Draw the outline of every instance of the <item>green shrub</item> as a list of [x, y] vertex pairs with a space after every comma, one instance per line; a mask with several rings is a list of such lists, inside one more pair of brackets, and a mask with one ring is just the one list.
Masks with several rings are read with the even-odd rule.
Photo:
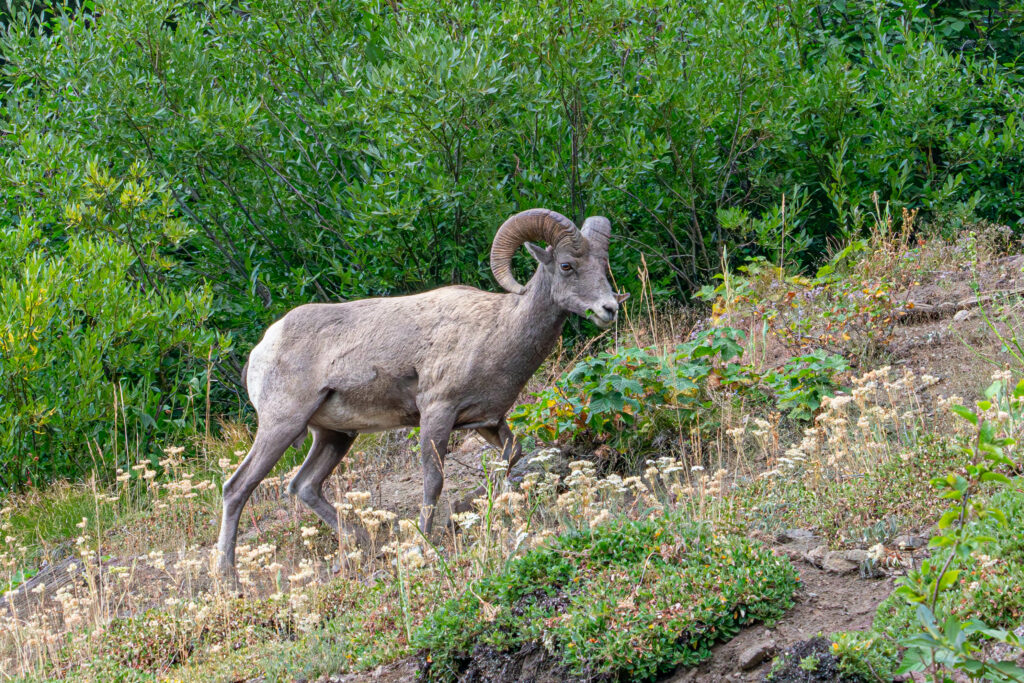
[[535, 394], [536, 402], [517, 407], [508, 417], [512, 428], [548, 442], [571, 440], [581, 443], [608, 442], [621, 451], [631, 450], [643, 454], [660, 429], [690, 430], [699, 415], [704, 428], [714, 421], [706, 384], [713, 373], [730, 382], [740, 382], [746, 369], [733, 361], [740, 353], [744, 332], [728, 328], [714, 328], [699, 334], [693, 341], [679, 345], [670, 355], [656, 355], [652, 349], [626, 348], [583, 359], [548, 389]]
[[843, 675], [852, 680], [875, 681], [891, 681], [899, 664], [899, 649], [894, 638], [884, 632], [868, 632], [852, 631], [832, 633], [832, 653], [838, 661], [838, 668]]
[[788, 359], [781, 369], [767, 373], [763, 378], [764, 383], [774, 391], [779, 409], [787, 412], [789, 417], [799, 420], [810, 420], [820, 407], [823, 398], [833, 395], [839, 387], [836, 382], [836, 375], [846, 372], [850, 367], [841, 356], [816, 349], [809, 354]]
[[547, 442], [569, 442], [590, 447], [599, 441], [638, 458], [651, 449], [653, 440], [662, 432], [685, 433], [696, 428], [708, 434], [718, 426], [712, 390], [764, 402], [773, 394], [776, 406], [795, 420], [811, 420], [825, 396], [833, 395], [839, 386], [835, 377], [849, 368], [842, 358], [819, 350], [788, 360], [782, 367], [761, 377], [752, 367], [738, 363], [746, 333], [729, 327], [716, 327], [697, 334], [693, 340], [677, 346], [670, 354], [657, 355], [653, 349], [625, 348], [585, 358], [561, 376], [551, 388], [534, 394], [536, 402], [517, 406], [508, 417], [513, 429]]
[[[3, 211], [13, 223], [26, 214], [52, 223], [94, 154], [109, 160], [117, 174], [141, 157], [172, 187], [174, 202], [193, 231], [186, 282], [209, 279], [216, 295], [216, 320], [251, 343], [268, 320], [293, 303], [411, 291], [442, 283], [491, 284], [485, 258], [493, 232], [508, 212], [544, 204], [577, 219], [601, 211], [647, 255], [658, 297], [671, 297], [703, 284], [718, 268], [720, 255], [816, 258], [831, 240], [853, 236], [863, 227], [877, 189], [881, 202], [939, 212], [971, 202], [982, 217], [1009, 222], [1024, 213], [1022, 151], [1018, 8], [979, 11], [956, 3], [796, 2], [781, 8], [734, 0], [719, 3], [599, 0], [520, 6], [507, 3], [347, 2], [324, 5], [288, 2], [182, 4], [165, 0], [100, 1], [50, 9], [44, 27], [17, 8], [0, 38]], [[638, 249], [613, 252], [617, 274], [640, 264]]]
[[[970, 525], [972, 534], [992, 540], [976, 553], [970, 555], [962, 562], [957, 580], [940, 594], [938, 611], [955, 615], [964, 619], [975, 617], [994, 627], [1013, 629], [1019, 625], [1024, 616], [1024, 543], [1019, 532], [1024, 524], [1024, 493], [1014, 488], [1006, 488], [993, 495], [987, 504], [993, 508], [1002, 510], [1006, 516], [1005, 526], [995, 517], [977, 520]], [[875, 631], [907, 636], [918, 628], [918, 621], [915, 611], [916, 606], [899, 595], [892, 595], [878, 607], [874, 625]], [[931, 563], [941, 565], [949, 555], [949, 551], [940, 549], [932, 556]]]
[[112, 474], [114, 464], [125, 466], [127, 441], [144, 452], [157, 447], [151, 442], [157, 430], [166, 436], [186, 429], [183, 410], [205, 394], [204, 367], [217, 339], [202, 327], [210, 311], [210, 295], [203, 291], [176, 293], [157, 287], [148, 289], [133, 281], [130, 272], [137, 261], [128, 247], [116, 245], [108, 238], [73, 237], [55, 255], [39, 243], [40, 231], [25, 227], [0, 232], [0, 252], [8, 254], [23, 248], [23, 259], [17, 263], [0, 263], [0, 382], [5, 387], [0, 403], [0, 487], [9, 488], [59, 477], [74, 477], [100, 465], [103, 473]]
[[487, 644], [501, 651], [513, 650], [527, 641], [542, 641], [575, 675], [607, 675], [628, 680], [649, 680], [679, 665], [694, 665], [709, 656], [712, 644], [731, 637], [747, 624], [777, 619], [791, 604], [798, 578], [790, 563], [743, 537], [714, 534], [708, 527], [665, 518], [656, 520], [615, 524], [557, 539], [550, 547], [534, 550], [509, 564], [503, 572], [470, 585], [463, 594], [434, 611], [414, 634], [413, 645], [423, 649], [430, 664], [426, 672], [429, 680], [454, 680], [476, 644]]

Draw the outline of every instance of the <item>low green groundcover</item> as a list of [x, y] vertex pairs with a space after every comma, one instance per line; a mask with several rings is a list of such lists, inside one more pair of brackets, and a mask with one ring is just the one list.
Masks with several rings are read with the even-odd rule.
[[567, 535], [510, 563], [503, 572], [470, 585], [462, 595], [438, 608], [415, 633], [413, 645], [423, 649], [429, 680], [453, 680], [466, 665], [475, 646], [483, 645], [510, 652], [528, 641], [540, 642], [576, 676], [648, 680], [681, 665], [691, 666], [708, 657], [713, 643], [733, 637], [742, 627], [758, 621], [774, 621], [790, 607], [799, 578], [788, 560], [739, 535], [716, 535], [708, 525], [689, 523], [669, 517], [646, 521], [613, 523], [595, 530]]

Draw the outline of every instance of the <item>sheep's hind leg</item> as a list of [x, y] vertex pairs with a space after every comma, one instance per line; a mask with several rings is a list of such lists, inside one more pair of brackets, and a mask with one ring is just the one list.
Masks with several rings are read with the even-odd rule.
[[217, 548], [220, 554], [219, 567], [221, 573], [230, 578], [234, 576], [235, 550], [239, 520], [242, 510], [252, 493], [294, 441], [305, 434], [307, 415], [299, 420], [280, 421], [264, 420], [257, 433], [249, 453], [223, 487], [223, 506], [222, 521]]
[[420, 426], [420, 444], [423, 473], [424, 492], [420, 518], [420, 529], [425, 534], [429, 534], [433, 524], [437, 500], [443, 487], [444, 473], [444, 463], [447, 452], [448, 442], [455, 418], [449, 411], [436, 410], [421, 415]]
[[[323, 484], [345, 456], [355, 439], [355, 434], [313, 428], [313, 444], [305, 461], [289, 485], [289, 492], [297, 497], [320, 517], [340, 537], [342, 531], [335, 508], [327, 501], [323, 494]], [[362, 541], [362, 534], [346, 525], [344, 530], [354, 532]]]

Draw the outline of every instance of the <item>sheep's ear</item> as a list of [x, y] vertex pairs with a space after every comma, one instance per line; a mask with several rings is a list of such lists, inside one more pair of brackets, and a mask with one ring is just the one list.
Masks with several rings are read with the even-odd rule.
[[619, 305], [623, 303], [630, 298], [630, 293], [614, 293], [614, 297]]
[[551, 246], [544, 248], [530, 242], [526, 242], [525, 246], [532, 256], [540, 263], [544, 265], [548, 265], [552, 263], [553, 259], [553, 251]]

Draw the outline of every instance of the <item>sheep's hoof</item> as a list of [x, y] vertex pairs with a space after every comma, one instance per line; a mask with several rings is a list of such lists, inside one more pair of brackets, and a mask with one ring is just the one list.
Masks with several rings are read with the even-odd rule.
[[473, 511], [475, 507], [474, 500], [486, 494], [486, 488], [482, 486], [479, 487], [457, 502], [453, 504], [451, 509], [453, 514], [456, 514]]
[[219, 565], [216, 580], [216, 586], [223, 590], [225, 594], [242, 597], [242, 587], [235, 568], [231, 566]]
[[[475, 496], [471, 495], [453, 504], [451, 509], [452, 515], [473, 511], [473, 500]], [[451, 517], [449, 519], [449, 524], [453, 521]]]

